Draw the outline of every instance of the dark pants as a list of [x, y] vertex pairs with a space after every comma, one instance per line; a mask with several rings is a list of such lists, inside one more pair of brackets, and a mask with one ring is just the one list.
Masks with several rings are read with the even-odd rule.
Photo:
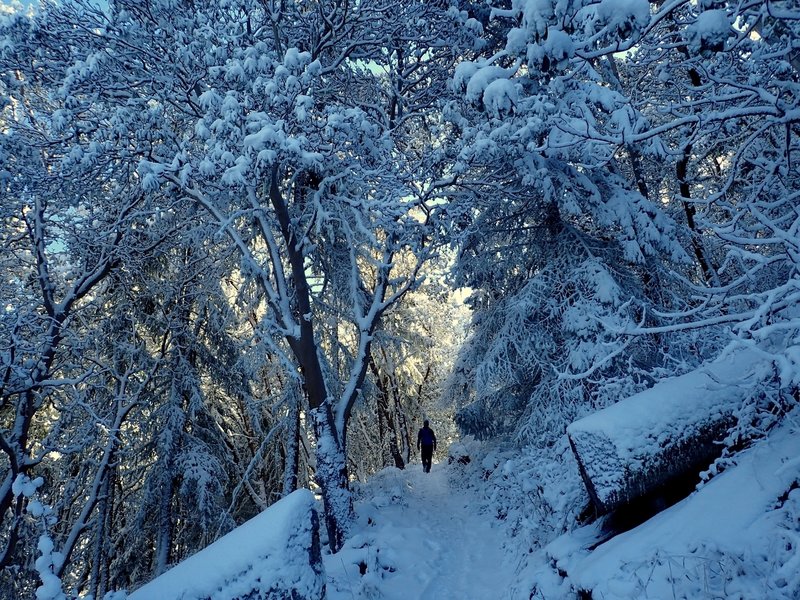
[[430, 471], [432, 463], [433, 445], [424, 445], [424, 443], [421, 447], [421, 456], [423, 468], [424, 472], [428, 473]]

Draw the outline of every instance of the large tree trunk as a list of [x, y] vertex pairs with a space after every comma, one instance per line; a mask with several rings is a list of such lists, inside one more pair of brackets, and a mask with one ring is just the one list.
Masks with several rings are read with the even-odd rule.
[[[286, 246], [294, 291], [293, 310], [300, 333], [287, 336], [287, 341], [300, 367], [309, 406], [311, 410], [317, 442], [316, 455], [316, 479], [323, 496], [326, 527], [329, 535], [329, 546], [334, 553], [340, 549], [354, 515], [351, 495], [349, 491], [344, 442], [344, 431], [338, 436], [333, 416], [314, 331], [311, 306], [310, 287], [308, 283], [302, 241], [296, 237], [292, 225], [286, 200], [279, 187], [280, 175], [279, 168], [275, 166], [272, 173], [269, 194]], [[303, 181], [296, 184], [295, 194], [302, 199], [304, 178], [299, 178]]]
[[325, 523], [328, 535], [328, 543], [332, 552], [337, 552], [342, 546], [354, 517], [352, 498], [348, 486], [346, 454], [337, 436], [330, 407], [326, 403], [312, 411], [316, 441], [316, 480], [323, 495]]
[[406, 413], [401, 403], [400, 395], [396, 394], [394, 398], [395, 406], [395, 410], [397, 415], [398, 431], [400, 442], [402, 447], [398, 449], [402, 460], [407, 464], [411, 462], [411, 450], [412, 446], [410, 429]]
[[290, 401], [289, 415], [287, 417], [288, 429], [285, 450], [283, 485], [282, 496], [287, 496], [298, 489], [299, 463], [300, 430], [299, 399], [294, 396]]
[[[398, 439], [400, 436], [397, 426], [397, 421], [389, 405], [390, 399], [388, 395], [386, 399], [387, 403], [386, 408], [388, 418], [389, 436], [389, 451], [395, 467], [400, 469], [404, 469], [406, 464], [402, 456], [398, 443]], [[391, 395], [396, 406], [400, 406], [399, 393], [396, 386], [391, 386]]]

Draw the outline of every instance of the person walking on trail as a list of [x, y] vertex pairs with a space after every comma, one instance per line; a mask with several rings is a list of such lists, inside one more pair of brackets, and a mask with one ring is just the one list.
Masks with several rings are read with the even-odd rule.
[[431, 469], [432, 459], [432, 455], [436, 448], [437, 443], [435, 434], [429, 426], [429, 421], [425, 419], [423, 426], [419, 431], [418, 435], [417, 446], [418, 450], [421, 450], [421, 458], [424, 472], [429, 473]]

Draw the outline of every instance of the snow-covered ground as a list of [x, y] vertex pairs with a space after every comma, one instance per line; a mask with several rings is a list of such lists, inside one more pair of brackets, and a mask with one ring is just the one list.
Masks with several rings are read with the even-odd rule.
[[[309, 550], [312, 546], [312, 521], [315, 499], [310, 491], [303, 489], [290, 494], [249, 521], [129, 595], [129, 600], [223, 600], [254, 597], [272, 598], [294, 593], [300, 598], [318, 598], [324, 585], [324, 576], [309, 560]], [[123, 600], [125, 594], [116, 594], [105, 600]]]
[[515, 575], [515, 560], [502, 549], [506, 538], [496, 519], [481, 512], [482, 503], [474, 490], [458, 484], [459, 479], [451, 474], [458, 468], [435, 463], [430, 474], [425, 474], [419, 464], [412, 464], [403, 471], [394, 468], [383, 470], [358, 490], [360, 499], [356, 505], [358, 520], [355, 533], [339, 553], [323, 557], [328, 577], [328, 599], [333, 600], [350, 600], [364, 598], [438, 600], [501, 599], [512, 598], [510, 591]]
[[[593, 599], [790, 600], [800, 598], [800, 426], [797, 415], [790, 415], [764, 439], [734, 457], [725, 471], [708, 481], [687, 498], [636, 527], [593, 548], [606, 535], [600, 532], [602, 521], [567, 532], [539, 550], [529, 550], [547, 538], [535, 529], [533, 518], [497, 518], [499, 478], [508, 483], [520, 460], [482, 460], [479, 468], [439, 465], [427, 476], [417, 464], [405, 470], [386, 469], [358, 488], [358, 524], [342, 552], [324, 557], [328, 581], [328, 595], [333, 600], [373, 598], [399, 599], [458, 599], [465, 600], [520, 599], [575, 600], [579, 591], [590, 592]], [[518, 503], [531, 502], [520, 489]], [[491, 468], [501, 477], [488, 475]]]
[[[386, 468], [364, 484], [355, 485], [357, 520], [341, 552], [323, 555], [328, 600], [518, 600], [538, 599], [573, 600], [579, 591], [591, 592], [593, 600], [684, 598], [688, 599], [791, 600], [800, 597], [800, 422], [792, 414], [765, 439], [735, 457], [730, 466], [687, 498], [638, 526], [597, 546], [602, 521], [567, 532], [537, 551], [534, 547], [552, 538], [534, 524], [547, 521], [499, 513], [500, 501], [534, 508], [520, 486], [519, 497], [498, 485], [501, 480], [508, 485], [519, 471], [520, 459], [500, 459], [496, 448], [483, 457], [476, 451], [470, 466], [436, 464], [429, 475], [416, 463], [403, 470]], [[131, 596], [144, 599], [193, 597], [190, 588], [215, 589], [219, 598], [233, 598], [257, 558], [259, 574], [287, 579], [286, 555], [307, 556], [307, 550], [291, 553], [268, 540], [294, 540], [299, 518], [287, 508], [298, 503], [304, 515], [314, 501], [309, 491], [294, 494]], [[567, 488], [578, 482], [575, 476], [565, 478]], [[566, 492], [549, 482], [557, 494]], [[232, 579], [224, 573], [241, 573]]]
[[574, 589], [591, 590], [593, 598], [617, 599], [660, 598], [792, 599], [800, 598], [800, 464], [800, 424], [789, 420], [766, 439], [736, 457], [736, 465], [714, 478], [693, 494], [632, 530], [621, 534], [591, 551], [584, 548], [595, 536], [597, 524], [569, 533], [552, 542], [546, 549], [547, 556], [569, 575], [569, 582]]

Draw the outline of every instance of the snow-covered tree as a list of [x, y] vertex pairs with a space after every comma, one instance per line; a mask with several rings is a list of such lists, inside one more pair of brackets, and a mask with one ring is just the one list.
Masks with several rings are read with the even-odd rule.
[[[462, 425], [477, 434], [517, 429], [523, 413], [526, 435], [553, 440], [573, 417], [653, 381], [647, 372], [659, 363], [651, 340], [629, 341], [617, 332], [635, 327], [648, 303], [654, 280], [667, 271], [670, 263], [687, 262], [687, 254], [678, 242], [679, 226], [626, 173], [624, 146], [580, 135], [587, 123], [601, 121], [622, 126], [630, 119], [630, 103], [622, 91], [607, 84], [605, 61], [581, 54], [581, 42], [594, 48], [605, 35], [615, 39], [613, 25], [599, 18], [604, 3], [522, 3], [493, 10], [489, 22], [506, 24], [505, 44], [493, 52], [458, 64], [453, 85], [464, 101], [450, 105], [449, 119], [462, 144], [454, 166], [454, 193], [451, 214], [459, 257], [456, 271], [460, 284], [474, 289], [475, 332], [463, 351], [459, 374], [476, 401], [461, 413]], [[628, 3], [614, 19], [629, 19], [632, 30], [643, 27], [650, 10], [646, 4]], [[613, 48], [598, 54], [601, 59], [612, 54]], [[609, 377], [615, 385], [599, 385]]]
[[[797, 69], [792, 37], [799, 16], [789, 3], [659, 2], [523, 2], [495, 7], [484, 21], [489, 52], [460, 63], [454, 81], [465, 102], [452, 105], [450, 120], [464, 142], [454, 171], [460, 199], [452, 205], [453, 221], [460, 229], [460, 276], [476, 290], [476, 332], [463, 354], [461, 373], [487, 403], [474, 405], [463, 417], [491, 430], [492, 393], [510, 410], [524, 410], [537, 389], [567, 401], [594, 404], [598, 388], [609, 400], [652, 381], [662, 373], [679, 372], [724, 347], [726, 325], [765, 340], [787, 330], [794, 266], [786, 247], [795, 218], [787, 213], [796, 184], [790, 162], [796, 145]], [[497, 48], [497, 23], [505, 23], [505, 44]], [[629, 380], [621, 389], [610, 383], [620, 376]], [[789, 335], [778, 345], [793, 346]], [[777, 319], [782, 325], [763, 327]]]
[[[2, 56], [2, 88], [4, 96], [0, 142], [0, 180], [2, 187], [2, 254], [3, 306], [0, 318], [0, 403], [0, 444], [4, 473], [0, 491], [0, 567], [8, 567], [29, 553], [16, 548], [32, 541], [24, 533], [27, 499], [14, 491], [13, 481], [30, 474], [57, 449], [48, 443], [61, 416], [67, 421], [86, 408], [76, 390], [95, 376], [97, 368], [82, 352], [87, 344], [81, 333], [88, 315], [96, 309], [98, 295], [113, 271], [138, 254], [131, 231], [142, 224], [150, 209], [139, 189], [128, 184], [126, 169], [117, 163], [97, 158], [97, 147], [90, 154], [66, 156], [59, 149], [60, 131], [54, 102], [35, 79], [15, 69], [14, 50], [5, 45]], [[11, 39], [24, 39], [31, 32], [28, 19], [13, 17], [3, 23], [3, 33]], [[100, 471], [107, 467], [109, 456], [101, 459]], [[4, 580], [11, 571], [3, 570]]]
[[[548, 448], [522, 447], [514, 458], [513, 477], [500, 468], [490, 476], [499, 489], [492, 499], [500, 515], [514, 514], [514, 523], [542, 542], [574, 525], [582, 500], [564, 428], [572, 419], [715, 357], [731, 343], [751, 345], [772, 358], [775, 376], [737, 410], [737, 423], [725, 438], [726, 457], [781, 421], [797, 395], [795, 283], [797, 117], [797, 8], [790, 2], [544, 2], [498, 3], [483, 20], [487, 51], [459, 64], [453, 84], [465, 100], [451, 105], [450, 120], [464, 142], [456, 164], [450, 216], [459, 257], [456, 272], [460, 282], [473, 288], [474, 325], [450, 381], [450, 395], [468, 399], [456, 416], [463, 430], [486, 438], [510, 432]], [[531, 492], [531, 481], [547, 482]], [[567, 471], [573, 483], [561, 482]]]
[[350, 442], [352, 451], [350, 459], [356, 476], [363, 479], [388, 465], [403, 469], [417, 456], [416, 435], [424, 419], [430, 419], [440, 439], [439, 446], [443, 457], [447, 447], [448, 422], [452, 420], [450, 412], [440, 400], [443, 388], [464, 335], [463, 329], [468, 319], [467, 310], [451, 293], [440, 270], [428, 267], [429, 278], [416, 290], [406, 296], [383, 320], [375, 338], [370, 366], [370, 380], [354, 410], [354, 424]]
[[[207, 241], [217, 243], [220, 235], [238, 254], [242, 294], [249, 299], [258, 338], [283, 367], [286, 389], [302, 387], [316, 434], [316, 477], [324, 494], [330, 545], [336, 550], [342, 542], [352, 511], [347, 485], [346, 452], [347, 423], [369, 370], [372, 340], [384, 313], [415, 286], [420, 267], [432, 252], [429, 201], [439, 187], [440, 153], [435, 109], [459, 44], [452, 37], [453, 14], [423, 2], [215, 2], [201, 3], [122, 1], [100, 8], [83, 1], [52, 5], [32, 21], [19, 20], [8, 26], [4, 51], [9, 92], [19, 98], [37, 88], [50, 104], [37, 107], [52, 127], [60, 177], [75, 165], [118, 165], [126, 170], [124, 181], [143, 199], [165, 198], [186, 210], [194, 206], [215, 229]], [[400, 256], [413, 261], [398, 272], [394, 264]], [[344, 343], [336, 344], [324, 335], [332, 331]]]

